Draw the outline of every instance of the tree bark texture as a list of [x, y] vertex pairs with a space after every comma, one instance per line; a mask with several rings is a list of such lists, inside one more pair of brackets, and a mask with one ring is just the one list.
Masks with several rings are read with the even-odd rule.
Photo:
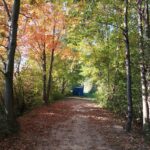
[[47, 88], [47, 102], [49, 100], [51, 92], [52, 84], [52, 72], [53, 68], [54, 56], [54, 49], [52, 49], [51, 54], [50, 66], [49, 71], [48, 85]]
[[137, 0], [138, 10], [138, 22], [139, 38], [139, 48], [140, 60], [140, 64], [141, 80], [141, 88], [142, 92], [141, 92], [142, 97], [142, 101], [143, 109], [142, 107], [143, 113], [143, 127], [145, 124], [149, 124], [149, 112], [148, 95], [147, 81], [146, 77], [147, 71], [145, 57], [144, 39], [143, 36], [143, 10], [142, 8], [143, 4], [143, 0]]
[[47, 101], [49, 101], [50, 95], [52, 91], [52, 76], [53, 68], [54, 56], [54, 52], [56, 47], [55, 42], [55, 34], [56, 30], [55, 32], [56, 29], [55, 24], [54, 22], [53, 33], [53, 47], [51, 51], [50, 61], [49, 74], [48, 78], [47, 91]]
[[14, 0], [13, 6], [12, 9], [12, 13], [10, 22], [9, 35], [8, 45], [7, 56], [7, 60], [5, 70], [5, 94], [4, 99], [5, 103], [5, 107], [7, 119], [10, 126], [11, 127], [13, 127], [14, 126], [15, 120], [13, 108], [14, 95], [13, 94], [13, 80], [14, 66], [14, 62], [15, 52], [17, 43], [17, 39], [18, 21], [20, 9], [20, 0]]
[[131, 83], [131, 70], [130, 55], [130, 45], [129, 41], [128, 28], [128, 0], [124, 0], [125, 7], [124, 8], [124, 34], [125, 48], [126, 46], [125, 50], [126, 58], [125, 57], [126, 61], [126, 68], [127, 84], [127, 92], [128, 108], [128, 113], [127, 120], [126, 129], [128, 132], [131, 131], [132, 124], [132, 120], [133, 116], [132, 111], [133, 107], [132, 109], [132, 98]]
[[42, 53], [42, 68], [43, 72], [42, 70], [43, 76], [43, 100], [45, 103], [46, 105], [48, 102], [46, 96], [46, 90], [47, 92], [46, 88], [47, 90], [46, 85], [47, 80], [46, 71], [46, 57], [45, 46]]

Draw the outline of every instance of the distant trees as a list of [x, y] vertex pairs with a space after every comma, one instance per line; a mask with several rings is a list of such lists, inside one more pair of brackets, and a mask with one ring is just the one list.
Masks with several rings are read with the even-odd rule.
[[[148, 49], [149, 45], [149, 33], [150, 29], [149, 22], [149, 2], [146, 0], [137, 0], [137, 3], [132, 1], [124, 0], [124, 4], [120, 1], [115, 2], [111, 1], [93, 2], [87, 2], [83, 4], [82, 2], [78, 2], [79, 6], [78, 9], [72, 10], [70, 14], [79, 22], [74, 31], [73, 29], [74, 34], [79, 35], [79, 32], [81, 36], [76, 38], [78, 41], [81, 40], [78, 45], [83, 52], [84, 61], [87, 61], [83, 67], [84, 68], [83, 73], [86, 77], [92, 76], [91, 79], [97, 86], [99, 91], [97, 94], [99, 101], [109, 108], [113, 109], [116, 112], [124, 113], [125, 116], [127, 116], [127, 124], [126, 128], [129, 132], [131, 129], [132, 118], [135, 119], [135, 117], [140, 118], [143, 113], [143, 124], [149, 120], [149, 104], [148, 100], [149, 90], [149, 62], [150, 54]], [[106, 90], [106, 84], [108, 80], [106, 77], [108, 76], [108, 62], [109, 64], [109, 83], [110, 87], [108, 93]], [[107, 35], [109, 38], [109, 44], [104, 40]], [[126, 70], [122, 68], [123, 64], [125, 58]], [[123, 47], [124, 42], [126, 51], [124, 56]], [[127, 90], [127, 94], [125, 94], [125, 87]], [[127, 115], [125, 110], [126, 108], [128, 110]], [[138, 21], [136, 20], [138, 15]], [[105, 27], [107, 24], [107, 30]], [[126, 78], [125, 75], [125, 70], [126, 72]], [[133, 64], [138, 64], [136, 66]], [[122, 30], [123, 34], [121, 35]]]

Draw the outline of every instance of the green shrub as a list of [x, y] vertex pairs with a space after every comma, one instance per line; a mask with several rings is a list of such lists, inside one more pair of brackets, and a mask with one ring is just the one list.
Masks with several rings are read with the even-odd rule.
[[64, 95], [57, 91], [56, 91], [52, 93], [52, 96], [51, 101], [54, 101], [59, 100], [65, 97], [64, 96]]

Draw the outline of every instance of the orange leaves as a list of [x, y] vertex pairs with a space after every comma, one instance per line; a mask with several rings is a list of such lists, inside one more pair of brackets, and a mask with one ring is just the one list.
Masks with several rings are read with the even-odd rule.
[[[52, 49], [56, 50], [59, 45], [61, 45], [60, 38], [64, 33], [65, 19], [63, 18], [65, 18], [61, 10], [59, 7], [51, 3], [45, 3], [43, 4], [37, 4], [32, 6], [26, 5], [25, 4], [24, 11], [26, 6], [26, 9], [28, 9], [26, 16], [28, 16], [27, 21], [23, 15], [22, 19], [23, 21], [26, 20], [26, 24], [21, 23], [23, 24], [20, 25], [25, 26], [25, 31], [21, 38], [22, 38], [22, 44], [27, 46], [28, 47], [29, 53], [36, 53], [35, 56], [38, 55], [40, 59], [43, 49], [49, 54]], [[19, 28], [22, 29], [23, 29], [23, 27]]]
[[79, 53], [74, 51], [71, 49], [67, 47], [62, 50], [60, 50], [59, 49], [58, 54], [61, 58], [62, 60], [71, 59], [69, 60], [74, 60], [78, 59]]

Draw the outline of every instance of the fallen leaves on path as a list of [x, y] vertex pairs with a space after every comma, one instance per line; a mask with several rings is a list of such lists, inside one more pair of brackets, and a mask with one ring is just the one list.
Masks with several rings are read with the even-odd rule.
[[48, 106], [43, 106], [39, 107], [19, 118], [18, 119], [21, 129], [18, 134], [0, 141], [0, 150], [146, 150], [150, 149], [150, 146], [145, 143], [141, 135], [135, 132], [133, 133], [127, 133], [123, 130], [121, 121], [106, 109], [99, 108], [97, 105], [92, 102], [84, 100], [76, 99], [67, 99], [69, 100], [60, 101], [55, 103]]

